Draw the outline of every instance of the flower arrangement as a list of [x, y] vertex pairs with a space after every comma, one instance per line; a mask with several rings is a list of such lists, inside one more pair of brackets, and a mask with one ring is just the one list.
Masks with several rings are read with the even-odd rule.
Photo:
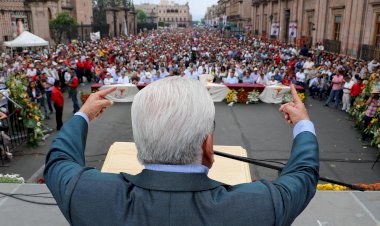
[[[372, 87], [374, 86], [374, 81], [370, 80], [371, 81], [367, 81], [363, 82], [364, 86], [361, 96], [356, 98], [355, 104], [351, 108], [349, 112], [350, 115], [354, 118], [356, 127], [358, 128], [362, 128], [367, 106], [366, 102], [368, 98], [371, 94]], [[370, 144], [379, 149], [378, 155], [380, 155], [380, 122], [379, 124], [380, 116], [380, 108], [378, 108], [377, 112], [367, 128], [366, 128], [364, 132], [373, 136], [372, 140], [371, 140]]]
[[245, 91], [244, 88], [240, 88], [237, 93], [237, 102], [240, 103], [247, 103], [248, 101], [248, 92]]
[[21, 176], [18, 174], [5, 174], [7, 175], [0, 174], [0, 183], [16, 183], [21, 184], [25, 182], [23, 177], [19, 177]]
[[[82, 101], [82, 106], [85, 102], [86, 104], [87, 99], [90, 97], [91, 93], [86, 93], [82, 90], [79, 91], [80, 100]], [[93, 92], [94, 94], [94, 91]]]
[[226, 102], [229, 103], [236, 103], [237, 101], [237, 91], [232, 89], [228, 92], [228, 93], [226, 97]]
[[248, 101], [245, 103], [250, 104], [254, 103], [253, 104], [260, 102], [259, 101], [259, 97], [260, 93], [256, 90], [254, 90], [248, 93]]
[[229, 103], [240, 103], [251, 104], [258, 103], [259, 101], [259, 97], [260, 93], [256, 90], [254, 90], [250, 92], [245, 91], [244, 88], [241, 88], [237, 91], [233, 89], [230, 90], [226, 97], [226, 102]]
[[[288, 92], [284, 94], [282, 100], [283, 103], [288, 103], [293, 101], [293, 98], [291, 93], [289, 92]], [[297, 92], [297, 94], [300, 98], [302, 102], [305, 102], [305, 94], [303, 93]]]
[[28, 95], [27, 90], [28, 80], [25, 75], [17, 74], [18, 73], [8, 76], [6, 83], [10, 90], [10, 97], [18, 104], [23, 107], [21, 111], [17, 112], [20, 120], [22, 119], [26, 127], [31, 131], [28, 135], [28, 144], [32, 146], [37, 146], [39, 141], [44, 137], [42, 126], [43, 115], [41, 112], [37, 103], [32, 102]]
[[[333, 184], [318, 184], [317, 186], [317, 190], [322, 191], [345, 191], [352, 190], [349, 188], [344, 186]], [[367, 191], [380, 191], [380, 183], [375, 183], [373, 184], [353, 184], [355, 185], [363, 188]]]
[[284, 103], [288, 103], [293, 101], [293, 98], [291, 93], [289, 91], [287, 94], [286, 92], [283, 96], [282, 101]]
[[297, 92], [299, 93], [297, 93], [302, 102], [305, 102], [305, 94], [303, 93]]

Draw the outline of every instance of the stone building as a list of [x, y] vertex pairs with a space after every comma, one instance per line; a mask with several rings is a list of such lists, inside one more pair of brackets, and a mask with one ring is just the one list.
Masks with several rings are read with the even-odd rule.
[[251, 25], [251, 16], [252, 12], [251, 7], [251, 0], [230, 0], [226, 2], [225, 1], [227, 20], [230, 25], [231, 26], [249, 30], [250, 29], [251, 29], [250, 23]]
[[217, 5], [212, 6], [207, 8], [205, 19], [208, 24], [213, 26], [217, 25], [219, 27], [225, 27], [225, 26], [237, 29], [238, 30], [243, 30], [250, 31], [252, 28], [252, 0], [219, 0]]
[[[380, 0], [248, 0], [219, 0], [217, 4], [208, 8], [205, 18], [206, 22], [212, 20], [217, 20], [222, 21], [223, 15], [227, 15], [227, 24], [245, 28], [246, 33], [250, 32], [259, 37], [276, 39], [301, 46], [305, 44], [311, 46], [322, 42], [327, 50], [366, 59], [376, 58], [380, 60]], [[249, 14], [251, 19], [247, 19], [247, 14]]]
[[105, 9], [106, 11], [106, 19], [107, 23], [109, 26], [109, 36], [112, 37], [116, 37], [124, 35], [132, 34], [136, 34], [137, 32], [137, 26], [136, 13], [134, 9], [132, 8], [125, 8], [124, 6], [120, 6], [114, 7], [109, 6]]
[[[252, 11], [253, 29], [256, 34], [269, 36], [271, 28], [273, 24], [278, 25], [279, 29], [277, 39], [294, 43], [300, 46], [304, 44], [309, 45], [313, 45], [316, 43], [324, 43], [325, 49], [331, 51], [362, 58], [369, 59], [373, 57], [380, 58], [380, 0], [286, 0], [252, 0]], [[289, 27], [296, 27], [293, 37], [290, 31]]]
[[91, 24], [92, 20], [92, 0], [11, 0], [0, 0], [0, 46], [2, 42], [12, 40], [18, 36], [22, 31], [27, 30], [47, 40], [51, 41], [49, 26], [49, 20], [53, 19], [59, 12], [66, 11], [70, 13], [70, 15], [76, 18], [79, 24]]
[[[167, 24], [171, 27], [192, 27], [192, 16], [190, 12], [189, 4], [187, 3], [183, 5], [167, 1], [169, 0], [161, 0], [159, 4], [149, 4], [145, 3], [145, 4], [136, 5], [136, 9], [141, 9], [147, 14], [148, 20], [147, 22], [153, 22], [159, 24]], [[148, 21], [151, 19], [153, 21]]]

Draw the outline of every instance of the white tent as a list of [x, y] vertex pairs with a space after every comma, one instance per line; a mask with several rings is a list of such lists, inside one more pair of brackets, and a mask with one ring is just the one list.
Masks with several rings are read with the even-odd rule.
[[49, 42], [27, 31], [22, 32], [17, 38], [11, 41], [5, 42], [4, 43], [5, 46], [8, 47], [12, 48], [19, 47], [29, 47], [44, 46], [48, 46], [49, 44]]

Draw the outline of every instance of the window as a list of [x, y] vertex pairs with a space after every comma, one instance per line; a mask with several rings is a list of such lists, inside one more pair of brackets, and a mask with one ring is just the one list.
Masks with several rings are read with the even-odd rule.
[[257, 15], [256, 18], [255, 25], [255, 29], [258, 30], [259, 30], [259, 29], [260, 25], [259, 27], [260, 22], [259, 24], [260, 20], [260, 15]]
[[312, 15], [308, 15], [308, 20], [307, 18], [308, 22], [308, 34], [307, 34], [310, 38], [312, 35], [312, 31], [314, 26], [313, 19], [314, 21], [314, 16]]
[[265, 32], [266, 34], [268, 23], [267, 19], [268, 21], [267, 14], [264, 14], [263, 19], [263, 25], [262, 32], [264, 33]]
[[182, 22], [182, 18], [179, 18], [180, 22]]
[[334, 20], [333, 35], [333, 39], [337, 41], [341, 40], [340, 39], [340, 32], [341, 28], [342, 16], [340, 15], [336, 15]]
[[375, 43], [374, 43], [377, 48], [380, 48], [380, 14], [377, 14], [376, 18], [375, 27]]
[[176, 18], [176, 22], [178, 22], [178, 18]]
[[164, 23], [165, 22], [165, 18], [163, 18]]

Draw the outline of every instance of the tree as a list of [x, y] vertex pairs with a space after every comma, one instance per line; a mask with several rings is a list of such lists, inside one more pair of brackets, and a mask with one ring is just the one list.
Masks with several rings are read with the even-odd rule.
[[146, 12], [140, 9], [138, 9], [137, 12], [137, 19], [139, 23], [146, 23], [147, 19], [147, 14], [145, 13]]
[[165, 27], [165, 22], [160, 21], [158, 24], [159, 27]]
[[53, 33], [54, 39], [56, 42], [57, 43], [61, 43], [61, 41], [63, 34], [69, 31], [72, 27], [77, 25], [76, 19], [75, 18], [70, 16], [67, 12], [62, 12], [58, 14], [56, 18], [49, 21], [49, 26]]

